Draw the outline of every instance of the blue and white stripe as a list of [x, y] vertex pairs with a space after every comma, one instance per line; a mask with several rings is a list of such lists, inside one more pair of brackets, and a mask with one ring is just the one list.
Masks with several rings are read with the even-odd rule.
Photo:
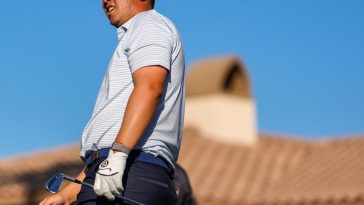
[[117, 29], [118, 33], [118, 44], [107, 69], [96, 102], [92, 116], [85, 128], [82, 135], [80, 156], [84, 157], [86, 151], [98, 148], [110, 147], [114, 141], [120, 128], [129, 97], [134, 87], [132, 79], [132, 73], [142, 67], [153, 65], [159, 65], [164, 67], [169, 70], [164, 91], [153, 119], [141, 138], [136, 147], [154, 155], [159, 155], [167, 160], [172, 164], [177, 160], [181, 141], [184, 115], [185, 83], [185, 73], [184, 54], [182, 44], [177, 30], [171, 21], [154, 10], [150, 10], [138, 14]]

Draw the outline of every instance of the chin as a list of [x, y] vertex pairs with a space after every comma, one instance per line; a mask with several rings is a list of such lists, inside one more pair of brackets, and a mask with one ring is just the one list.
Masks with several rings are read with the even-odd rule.
[[110, 19], [109, 21], [112, 26], [117, 27], [119, 27], [117, 25], [119, 24], [115, 21], [113, 21]]
[[117, 27], [117, 24], [111, 21], [110, 22], [110, 23], [112, 26]]
[[122, 24], [119, 23], [121, 22], [111, 19], [109, 19], [110, 24], [117, 28], [121, 26]]

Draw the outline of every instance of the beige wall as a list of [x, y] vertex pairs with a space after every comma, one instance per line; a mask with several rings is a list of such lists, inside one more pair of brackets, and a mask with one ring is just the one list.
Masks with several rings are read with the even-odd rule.
[[226, 94], [212, 94], [186, 98], [185, 126], [194, 126], [199, 128], [203, 135], [210, 137], [216, 140], [228, 143], [248, 144], [253, 144], [257, 139], [255, 103], [251, 98], [242, 98], [237, 96]]

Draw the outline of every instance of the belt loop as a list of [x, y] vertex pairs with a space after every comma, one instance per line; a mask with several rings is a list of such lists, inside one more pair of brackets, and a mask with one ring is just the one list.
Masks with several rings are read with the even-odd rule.
[[100, 149], [95, 151], [91, 150], [87, 151], [85, 157], [87, 166], [94, 162], [96, 160], [103, 157], [107, 157], [109, 153], [110, 148], [102, 148]]
[[92, 162], [93, 161], [99, 158], [99, 150], [92, 152], [92, 160], [93, 158]]

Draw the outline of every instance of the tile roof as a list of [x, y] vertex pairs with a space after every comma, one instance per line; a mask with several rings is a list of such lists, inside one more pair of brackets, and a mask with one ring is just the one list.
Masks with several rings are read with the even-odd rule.
[[364, 168], [364, 138], [351, 138], [349, 139], [339, 139], [320, 143], [314, 146], [309, 156], [305, 159], [303, 163], [299, 165], [293, 170], [285, 176], [281, 183], [277, 184], [273, 187], [268, 187], [264, 197], [267, 199], [275, 198], [280, 201], [299, 201], [303, 199], [308, 200], [313, 200], [317, 199], [324, 200], [348, 198], [352, 198], [364, 196], [364, 176], [363, 172]]
[[[221, 143], [213, 140], [207, 136], [202, 136], [195, 128], [187, 128], [184, 133], [179, 162], [188, 172], [194, 193], [200, 203], [209, 205], [222, 204], [263, 205], [268, 204], [328, 204], [332, 203], [343, 204], [364, 204], [364, 176], [362, 172], [364, 168], [364, 137], [356, 137], [327, 140], [317, 142], [286, 138], [268, 134], [261, 134], [259, 141], [254, 146], [245, 146]], [[0, 204], [37, 204], [37, 200], [46, 194], [43, 187], [43, 182], [53, 174], [59, 172], [75, 175], [82, 168], [82, 163], [78, 156], [79, 145], [72, 145], [42, 152], [0, 160]]]
[[49, 177], [58, 172], [68, 173], [70, 175], [76, 175], [82, 167], [82, 161], [78, 156], [79, 148], [78, 144], [67, 147], [61, 147], [54, 149], [35, 153], [28, 155], [22, 155], [4, 159], [0, 161], [0, 205], [21, 204], [38, 204], [40, 198], [42, 198], [46, 193], [43, 184]]
[[187, 170], [197, 197], [200, 201], [207, 202], [211, 201], [223, 204], [278, 204], [290, 202], [304, 203], [308, 201], [327, 200], [356, 199], [364, 194], [364, 176], [362, 172], [364, 165], [364, 138], [360, 137], [330, 140], [318, 142], [314, 142], [285, 138], [264, 134], [254, 146], [242, 146], [219, 143], [200, 135], [195, 129], [186, 130], [179, 163]]
[[295, 140], [270, 137], [262, 137], [256, 145], [243, 147], [240, 145], [222, 144], [200, 136], [196, 130], [191, 129], [185, 131], [184, 141], [181, 150], [181, 155], [179, 162], [188, 172], [194, 189], [198, 199], [218, 201], [224, 202], [228, 199], [230, 202], [237, 203], [243, 201], [247, 201], [258, 196], [269, 186], [282, 178], [287, 173], [297, 166], [307, 154], [309, 150], [309, 146], [305, 143]]

